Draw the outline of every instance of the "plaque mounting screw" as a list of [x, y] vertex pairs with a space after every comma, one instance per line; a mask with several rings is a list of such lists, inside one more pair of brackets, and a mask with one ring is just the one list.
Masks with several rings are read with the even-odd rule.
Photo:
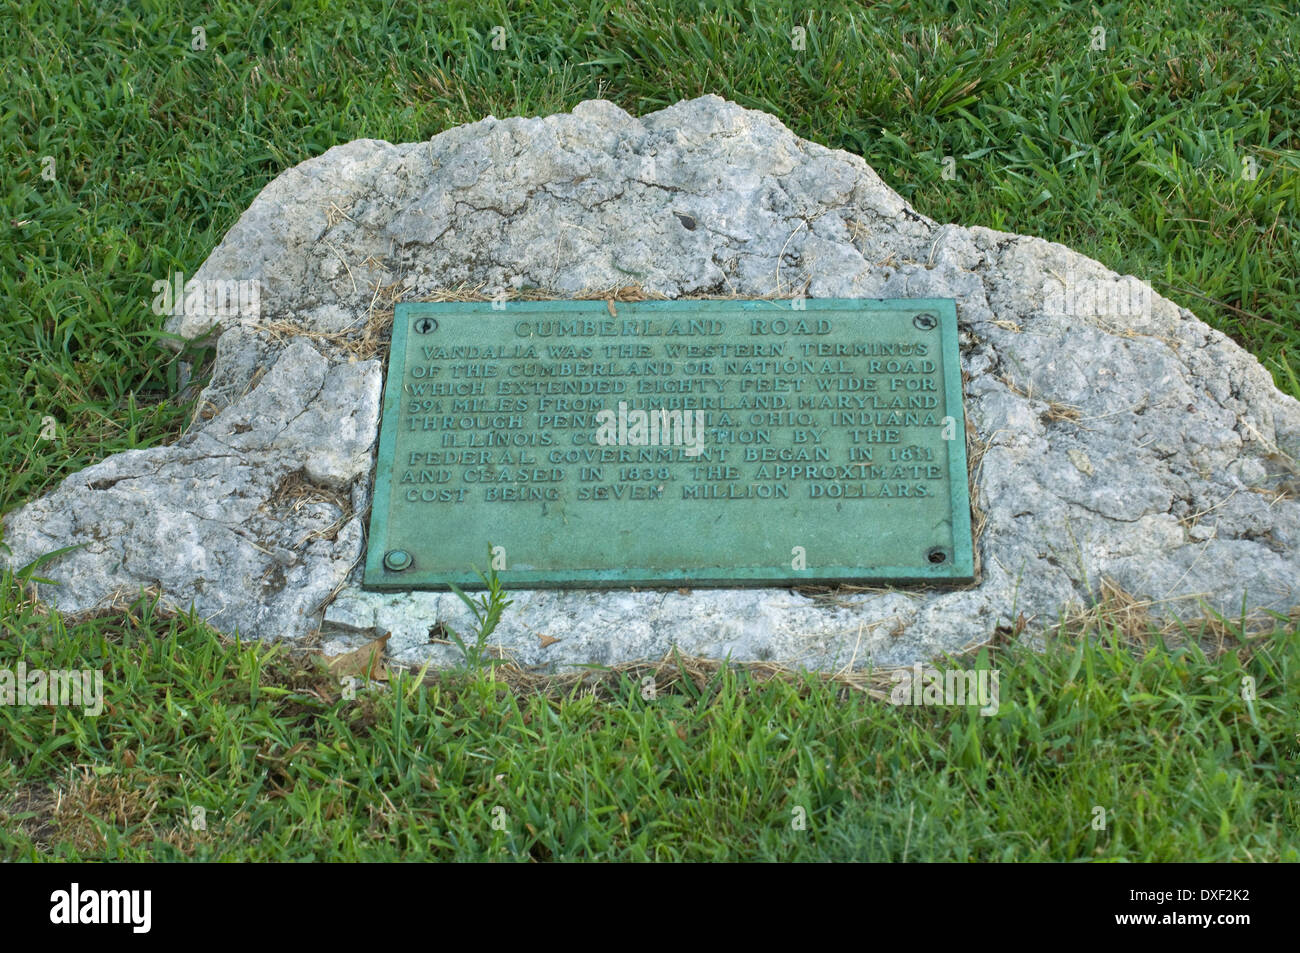
[[935, 565], [939, 565], [945, 562], [947, 558], [947, 553], [942, 547], [934, 547], [927, 552], [926, 557], [928, 562]]
[[426, 316], [420, 318], [415, 322], [414, 327], [417, 332], [422, 334], [429, 333], [437, 329], [437, 320]]
[[403, 550], [398, 549], [387, 552], [384, 557], [383, 562], [386, 569], [395, 572], [399, 572], [408, 568], [412, 564], [412, 559], [409, 553]]
[[937, 316], [931, 313], [920, 313], [915, 316], [913, 320], [914, 325], [919, 329], [924, 330], [930, 330], [937, 326]]

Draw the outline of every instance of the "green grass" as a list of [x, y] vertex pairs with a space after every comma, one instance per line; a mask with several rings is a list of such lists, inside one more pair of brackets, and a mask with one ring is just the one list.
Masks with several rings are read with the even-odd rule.
[[[0, 513], [107, 454], [172, 440], [193, 410], [175, 399], [177, 363], [159, 345], [161, 319], [150, 312], [152, 282], [179, 270], [191, 275], [260, 189], [285, 168], [359, 136], [411, 142], [485, 115], [548, 114], [600, 95], [638, 114], [708, 91], [775, 114], [801, 136], [859, 153], [914, 206], [934, 218], [1045, 236], [1144, 279], [1256, 353], [1282, 389], [1299, 398], [1300, 26], [1285, 4], [949, 3], [692, 3], [290, 2], [177, 4], [146, 0], [128, 5], [42, 2], [0, 11], [6, 84], [0, 227]], [[738, 672], [646, 703], [626, 685], [612, 699], [517, 697], [483, 675], [343, 703], [304, 695], [321, 677], [282, 656], [226, 646], [198, 622], [152, 614], [147, 606], [70, 627], [34, 612], [5, 584], [0, 661], [48, 667], [105, 665], [115, 709], [100, 718], [2, 707], [0, 799], [33, 815], [4, 824], [5, 856], [385, 857], [420, 850], [447, 857], [1295, 858], [1296, 626], [1285, 624], [1247, 651], [1211, 661], [1192, 651], [1098, 646], [1034, 656], [1019, 649], [998, 653], [1006, 703], [993, 720], [949, 710], [893, 708], [812, 680], [754, 684]], [[210, 809], [207, 833], [177, 826], [190, 804]], [[51, 790], [85, 809], [54, 821]], [[1260, 683], [1253, 711], [1239, 696], [1243, 672]], [[505, 807], [510, 833], [490, 829], [490, 807]], [[1114, 814], [1104, 833], [1090, 827], [1094, 805]], [[807, 831], [789, 829], [795, 806], [808, 809]], [[792, 26], [807, 27], [807, 50], [791, 49]], [[507, 26], [507, 49], [490, 49], [494, 25]], [[1106, 27], [1106, 50], [1089, 49], [1095, 24]], [[190, 49], [193, 27], [206, 29], [206, 50]], [[943, 157], [953, 156], [957, 178], [943, 178]]]
[[[1296, 639], [1263, 639], [1211, 661], [1199, 648], [1155, 643], [1137, 651], [1104, 628], [1090, 640], [1056, 642], [1041, 656], [1019, 646], [983, 652], [975, 664], [1000, 670], [1000, 712], [986, 719], [970, 708], [893, 706], [813, 676], [766, 679], [735, 668], [700, 677], [665, 667], [648, 693], [641, 673], [610, 674], [591, 691], [580, 687], [555, 695], [515, 691], [488, 671], [440, 676], [425, 688], [413, 674], [347, 699], [318, 663], [271, 648], [222, 642], [189, 617], [161, 615], [147, 599], [121, 613], [67, 627], [57, 616], [40, 615], [8, 577], [0, 581], [0, 667], [104, 669], [106, 712], [96, 719], [71, 709], [0, 709], [0, 784], [11, 796], [0, 808], [0, 858], [323, 860], [443, 859], [794, 860], [1300, 859], [1298, 649]], [[194, 807], [205, 809], [206, 830], [193, 830]], [[1248, 703], [1240, 690], [1253, 677], [1256, 697]]]

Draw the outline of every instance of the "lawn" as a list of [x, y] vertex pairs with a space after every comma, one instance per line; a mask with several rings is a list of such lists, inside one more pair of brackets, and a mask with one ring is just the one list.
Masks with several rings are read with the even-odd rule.
[[[150, 3], [92, 5], [73, 1], [7, 6], [0, 16], [6, 82], [0, 259], [0, 512], [8, 511], [105, 455], [174, 440], [194, 411], [178, 394], [178, 361], [162, 344], [151, 284], [179, 270], [190, 276], [264, 185], [291, 165], [358, 137], [414, 142], [487, 115], [552, 114], [599, 95], [637, 115], [707, 91], [774, 114], [800, 136], [860, 154], [914, 207], [936, 219], [1044, 236], [1146, 280], [1257, 355], [1282, 390], [1300, 398], [1300, 61], [1300, 26], [1285, 6], [1235, 0], [1215, 5], [892, 3], [589, 3]], [[147, 597], [92, 619], [64, 620], [31, 603], [22, 578], [0, 578], [0, 668], [103, 668], [108, 704], [97, 718], [69, 708], [0, 706], [0, 858], [1003, 859], [1300, 860], [1296, 800], [1300, 787], [1300, 631], [1294, 618], [1249, 639], [1229, 619], [1159, 638], [1105, 608], [1048, 635], [1040, 652], [1004, 641], [959, 664], [1000, 670], [1001, 711], [987, 719], [969, 708], [893, 707], [852, 680], [703, 665], [690, 660], [551, 684], [484, 666], [440, 675], [408, 673], [349, 697], [316, 659], [225, 640], [195, 619], [162, 611]]]

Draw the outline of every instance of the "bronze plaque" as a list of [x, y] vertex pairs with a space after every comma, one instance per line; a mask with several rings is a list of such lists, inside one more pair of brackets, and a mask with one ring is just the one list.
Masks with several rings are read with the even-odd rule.
[[568, 301], [398, 304], [394, 318], [364, 582], [379, 589], [476, 587], [490, 559], [506, 587], [752, 586], [821, 583], [958, 583], [972, 580], [973, 562], [955, 302], [945, 299], [888, 300], [806, 299], [639, 302]]

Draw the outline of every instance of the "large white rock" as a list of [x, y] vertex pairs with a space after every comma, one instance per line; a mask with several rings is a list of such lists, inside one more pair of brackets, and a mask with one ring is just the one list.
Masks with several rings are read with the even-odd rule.
[[[17, 566], [62, 545], [88, 544], [44, 570], [62, 585], [40, 593], [66, 611], [86, 610], [145, 586], [245, 637], [301, 639], [319, 628], [340, 647], [384, 630], [398, 659], [452, 661], [457, 653], [428, 639], [440, 621], [469, 636], [470, 614], [451, 594], [367, 594], [357, 584], [378, 417], [382, 365], [355, 355], [393, 298], [418, 299], [442, 288], [545, 289], [561, 297], [633, 284], [662, 295], [789, 295], [802, 288], [812, 297], [951, 297], [957, 300], [969, 419], [983, 452], [974, 477], [975, 497], [987, 520], [977, 542], [983, 578], [967, 590], [854, 593], [816, 600], [787, 589], [612, 592], [519, 591], [493, 639], [522, 664], [607, 663], [661, 656], [673, 646], [690, 655], [791, 661], [818, 667], [905, 663], [978, 640], [1024, 616], [1031, 631], [1096, 598], [1104, 577], [1151, 603], [1156, 617], [1283, 613], [1300, 603], [1300, 514], [1293, 461], [1300, 456], [1300, 404], [1279, 392], [1256, 359], [1176, 305], [1059, 244], [977, 228], [937, 224], [909, 208], [859, 157], [801, 140], [768, 115], [707, 96], [636, 119], [606, 101], [583, 102], [569, 115], [480, 121], [411, 145], [357, 140], [286, 171], [266, 187], [194, 277], [261, 282], [261, 315], [224, 321], [213, 379], [202, 396], [217, 412], [172, 446], [119, 454], [80, 473], [4, 519]], [[188, 315], [169, 320], [168, 329], [191, 338], [213, 329], [214, 318]]]

